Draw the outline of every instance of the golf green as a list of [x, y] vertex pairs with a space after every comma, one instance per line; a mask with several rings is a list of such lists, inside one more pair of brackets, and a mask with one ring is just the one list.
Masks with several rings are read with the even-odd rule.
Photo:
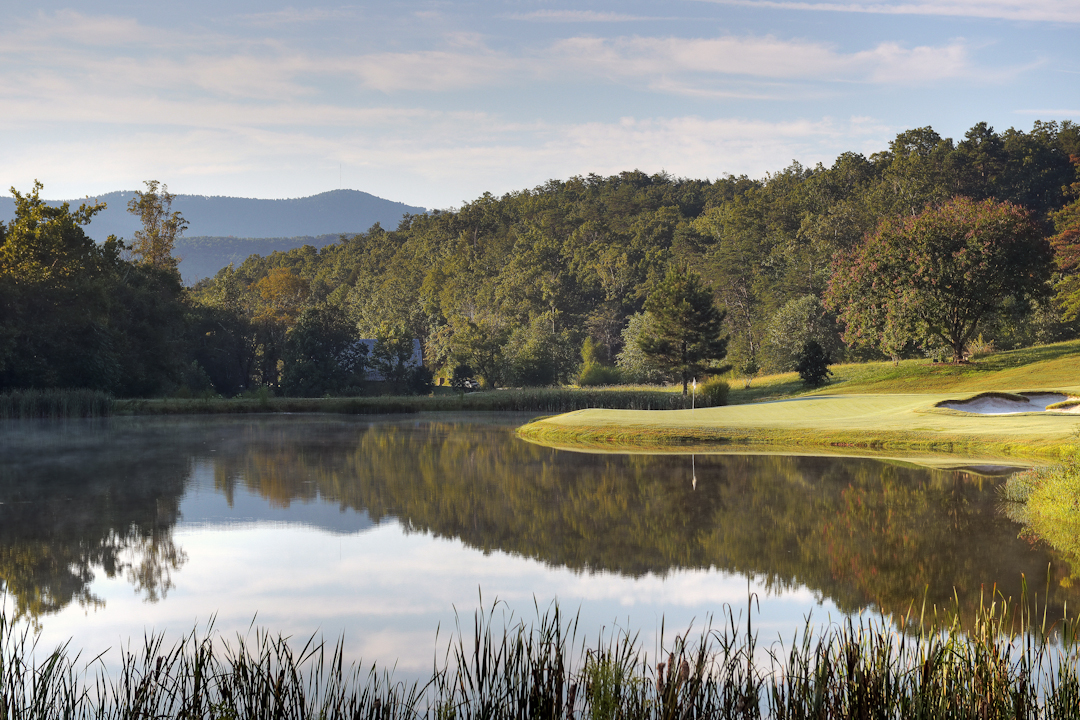
[[[1074, 413], [1034, 412], [1004, 415], [982, 415], [935, 407], [942, 401], [970, 398], [974, 392], [921, 394], [858, 394], [803, 397], [779, 401], [689, 410], [643, 411], [588, 409], [540, 419], [519, 428], [519, 435], [535, 442], [560, 445], [645, 447], [678, 444], [773, 444], [794, 446], [887, 448], [963, 452], [981, 451], [998, 455], [1057, 456], [1063, 449], [1080, 443], [1080, 416]], [[1080, 395], [1080, 386], [1053, 388], [1070, 395]]]

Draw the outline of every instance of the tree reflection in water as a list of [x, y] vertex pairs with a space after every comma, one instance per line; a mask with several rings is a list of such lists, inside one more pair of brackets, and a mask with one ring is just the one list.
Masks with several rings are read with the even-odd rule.
[[34, 615], [56, 611], [71, 602], [98, 603], [89, 588], [95, 569], [125, 576], [148, 601], [165, 596], [186, 556], [171, 538], [194, 462], [213, 464], [214, 487], [230, 501], [241, 487], [279, 509], [298, 503], [324, 502], [366, 513], [374, 520], [396, 517], [406, 531], [457, 539], [484, 551], [503, 551], [584, 572], [602, 570], [635, 577], [682, 568], [712, 568], [750, 575], [776, 589], [805, 586], [850, 612], [871, 606], [891, 612], [928, 602], [972, 608], [995, 588], [1006, 597], [1020, 598], [1022, 575], [1039, 594], [1049, 584], [1051, 614], [1077, 593], [1057, 582], [1069, 572], [1050, 549], [1032, 547], [1017, 538], [1019, 527], [999, 513], [995, 478], [868, 459], [737, 455], [614, 455], [574, 453], [538, 447], [515, 439], [507, 422], [445, 419], [378, 421], [295, 417], [128, 423], [115, 419], [71, 447], [55, 431], [51, 442], [5, 454], [0, 473], [0, 580], [22, 613]]

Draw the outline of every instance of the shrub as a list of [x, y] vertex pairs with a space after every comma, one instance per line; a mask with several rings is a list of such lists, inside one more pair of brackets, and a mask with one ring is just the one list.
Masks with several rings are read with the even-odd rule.
[[580, 374], [578, 380], [578, 384], [583, 387], [593, 386], [612, 385], [619, 384], [622, 380], [622, 376], [618, 368], [602, 365], [595, 362], [585, 364]]
[[474, 389], [478, 384], [475, 379], [475, 372], [469, 365], [463, 364], [459, 364], [454, 367], [450, 383], [451, 387], [457, 390], [462, 391]]
[[830, 355], [815, 341], [811, 340], [804, 344], [797, 358], [796, 369], [804, 383], [812, 387], [817, 387], [826, 383], [833, 372], [827, 367], [832, 361]]
[[726, 405], [730, 387], [728, 383], [723, 379], [718, 377], [714, 377], [703, 383], [700, 389], [700, 405], [703, 407], [713, 407]]

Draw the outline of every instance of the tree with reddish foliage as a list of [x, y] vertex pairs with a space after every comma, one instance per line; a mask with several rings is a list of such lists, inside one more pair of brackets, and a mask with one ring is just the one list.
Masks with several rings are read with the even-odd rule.
[[1052, 260], [1051, 248], [1025, 210], [1010, 203], [957, 197], [939, 206], [929, 208], [911, 218], [887, 218], [856, 247], [836, 259], [826, 298], [845, 326], [844, 339], [848, 344], [877, 347], [892, 355], [907, 342], [924, 344], [937, 337], [952, 349], [953, 361], [962, 361], [967, 343], [976, 335], [980, 322], [999, 309], [1007, 298], [1026, 303], [1048, 297]]
[[[1050, 242], [1055, 254], [1055, 262], [1061, 274], [1056, 286], [1058, 301], [1067, 320], [1073, 320], [1080, 316], [1080, 182], [1071, 184], [1070, 193], [1075, 199], [1071, 203], [1052, 215], [1057, 234], [1051, 238]], [[1071, 160], [1080, 172], [1080, 156], [1071, 156]]]

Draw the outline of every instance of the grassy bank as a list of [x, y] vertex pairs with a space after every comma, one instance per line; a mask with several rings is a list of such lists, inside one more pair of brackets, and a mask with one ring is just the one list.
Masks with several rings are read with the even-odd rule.
[[729, 399], [730, 404], [737, 404], [811, 395], [864, 394], [955, 393], [986, 391], [1037, 390], [1080, 385], [1080, 339], [1048, 345], [991, 354], [966, 364], [933, 363], [924, 359], [903, 360], [896, 366], [890, 361], [831, 365], [833, 376], [828, 385], [817, 389], [808, 389], [794, 372], [756, 377], [747, 389], [743, 379], [736, 377], [729, 378], [732, 387]]
[[32, 390], [14, 391], [0, 394], [0, 419], [51, 419], [97, 417], [107, 416], [112, 413], [115, 403], [112, 397], [99, 391], [78, 389], [62, 389]]
[[670, 637], [650, 654], [633, 633], [619, 631], [577, 643], [577, 625], [554, 608], [529, 626], [512, 618], [496, 622], [496, 610], [476, 613], [472, 628], [457, 631], [425, 682], [404, 683], [374, 665], [345, 667], [341, 641], [331, 648], [313, 639], [302, 646], [258, 630], [252, 642], [194, 632], [170, 649], [159, 636], [148, 636], [140, 649], [120, 649], [119, 671], [107, 675], [95, 661], [83, 664], [64, 647], [48, 652], [36, 647], [29, 629], [0, 616], [0, 717], [9, 720], [29, 718], [379, 718], [779, 718], [1075, 718], [1080, 702], [1080, 669], [1075, 620], [1050, 629], [1001, 598], [990, 598], [968, 626], [949, 613], [922, 612], [908, 616], [848, 622], [816, 632], [810, 622], [790, 644], [761, 645], [749, 613], [727, 611], [720, 626]]
[[612, 449], [769, 444], [789, 447], [844, 448], [989, 454], [1010, 457], [1057, 457], [1079, 442], [1076, 432], [1080, 416], [1031, 413], [1002, 416], [983, 416], [935, 408], [936, 403], [958, 396], [946, 394], [906, 395], [873, 395], [819, 396], [778, 402], [650, 413], [614, 410], [581, 410], [539, 420], [518, 428], [519, 435], [538, 443]]
[[750, 389], [733, 386], [728, 407], [653, 413], [593, 409], [577, 411], [531, 423], [518, 430], [522, 437], [541, 444], [596, 449], [660, 449], [674, 446], [712, 448], [739, 445], [772, 445], [808, 448], [857, 448], [879, 451], [968, 453], [993, 456], [1058, 458], [1080, 442], [1080, 416], [1044, 413], [997, 416], [977, 415], [934, 407], [942, 401], [960, 399], [982, 392], [1053, 390], [1080, 395], [1080, 340], [994, 355], [966, 366], [913, 361], [834, 366], [835, 380], [824, 388], [806, 389], [793, 373], [757, 379]]
[[1011, 476], [1003, 487], [1002, 493], [1007, 514], [1016, 521], [1024, 524], [1024, 534], [1033, 540], [1045, 542], [1063, 554], [1072, 568], [1072, 575], [1064, 581], [1068, 584], [1080, 583], [1080, 455], [1073, 455], [1060, 464], [1034, 469]]
[[238, 398], [124, 400], [116, 402], [115, 413], [138, 415], [262, 413], [332, 413], [362, 415], [429, 412], [478, 411], [556, 413], [586, 408], [614, 408], [644, 410], [671, 409], [689, 407], [691, 401], [678, 394], [661, 390], [621, 389], [525, 388], [469, 393], [446, 393], [427, 396], [379, 396], [344, 398], [278, 398], [270, 397]]

